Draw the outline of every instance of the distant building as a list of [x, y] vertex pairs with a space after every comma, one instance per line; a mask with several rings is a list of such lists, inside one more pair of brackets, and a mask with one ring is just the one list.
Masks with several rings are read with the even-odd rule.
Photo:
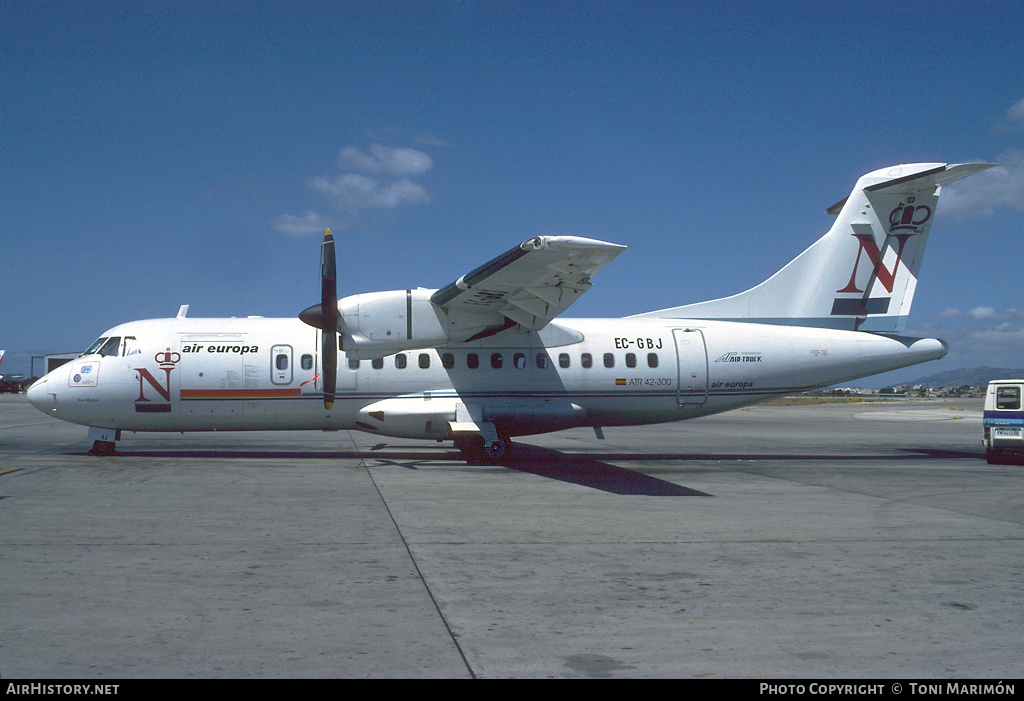
[[[71, 361], [80, 356], [81, 352], [52, 354], [41, 356], [32, 356], [32, 373], [35, 378], [44, 375], [66, 363]], [[44, 366], [42, 372], [37, 373], [35, 366], [35, 362], [36, 358], [41, 358]]]

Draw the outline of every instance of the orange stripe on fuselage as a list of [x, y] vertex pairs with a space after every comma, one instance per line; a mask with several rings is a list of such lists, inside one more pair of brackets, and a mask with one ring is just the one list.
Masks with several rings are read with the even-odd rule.
[[233, 399], [295, 397], [301, 397], [300, 389], [283, 388], [279, 389], [212, 389], [180, 390], [180, 399]]

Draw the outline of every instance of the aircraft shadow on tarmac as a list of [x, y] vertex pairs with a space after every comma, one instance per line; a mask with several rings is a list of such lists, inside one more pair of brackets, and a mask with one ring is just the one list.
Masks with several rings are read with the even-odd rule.
[[[985, 459], [980, 453], [922, 448], [908, 448], [898, 455], [735, 454], [669, 453], [645, 454], [623, 453], [565, 453], [551, 449], [517, 443], [514, 455], [498, 464], [470, 463], [469, 467], [504, 468], [620, 495], [657, 496], [714, 496], [633, 470], [609, 464], [613, 462], [697, 462], [804, 461], [834, 462], [939, 459]], [[464, 458], [460, 452], [448, 449], [440, 452], [391, 448], [385, 444], [379, 444], [368, 451], [269, 451], [243, 450], [137, 450], [119, 451], [115, 457], [205, 458], [212, 459], [321, 459], [374, 460], [381, 466], [390, 465], [410, 469], [451, 461], [464, 464]]]
[[621, 495], [670, 496], [714, 496], [639, 472], [612, 465], [604, 461], [658, 462], [723, 461], [727, 462], [748, 461], [811, 461], [898, 460], [927, 458], [950, 459], [970, 458], [976, 459], [984, 456], [972, 453], [927, 449], [912, 449], [906, 455], [868, 456], [738, 454], [634, 454], [628, 453], [566, 454], [553, 450], [530, 446], [521, 448], [517, 446], [514, 457], [502, 465], [508, 468]]
[[[564, 453], [549, 449], [517, 444], [515, 456], [498, 463], [470, 463], [467, 467], [503, 468], [557, 480], [620, 495], [667, 496], [712, 496], [705, 493], [635, 471], [611, 465], [591, 455]], [[390, 449], [384, 443], [366, 451], [316, 451], [196, 450], [118, 450], [115, 455], [96, 459], [113, 459], [132, 457], [191, 459], [276, 459], [290, 460], [321, 459], [373, 460], [378, 466], [391, 465], [407, 469], [447, 462], [455, 462], [466, 467], [465, 459], [461, 452], [453, 450], [438, 452], [411, 451], [398, 448]], [[620, 456], [622, 460], [651, 459], [650, 456]], [[662, 456], [658, 459], [676, 459], [669, 456]], [[83, 456], [88, 453], [72, 453]]]

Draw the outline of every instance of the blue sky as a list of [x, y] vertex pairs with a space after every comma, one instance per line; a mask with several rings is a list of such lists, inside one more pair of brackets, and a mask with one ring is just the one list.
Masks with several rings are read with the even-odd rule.
[[0, 233], [4, 260], [0, 283], [0, 348], [7, 348], [2, 370], [29, 373], [30, 356], [83, 349], [106, 329], [125, 320], [175, 315], [180, 304], [191, 304], [190, 316], [292, 316], [318, 300], [319, 236], [330, 225], [339, 241], [340, 295], [413, 286], [439, 287], [530, 236], [552, 234], [584, 235], [631, 246], [595, 278], [595, 287], [570, 310], [572, 316], [620, 316], [733, 294], [761, 282], [818, 238], [832, 224], [824, 209], [847, 195], [860, 174], [899, 162], [999, 162], [1001, 166], [946, 189], [931, 235], [907, 333], [945, 338], [953, 347], [947, 359], [901, 372], [908, 377], [975, 365], [1024, 367], [1024, 302], [1021, 289], [1024, 223], [1024, 11], [1019, 2], [924, 3], [570, 2], [58, 2], [5, 0], [0, 6]]

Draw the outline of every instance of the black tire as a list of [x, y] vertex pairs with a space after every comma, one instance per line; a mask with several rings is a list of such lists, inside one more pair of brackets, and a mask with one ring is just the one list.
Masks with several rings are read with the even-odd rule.
[[116, 454], [116, 443], [111, 441], [98, 441], [94, 441], [92, 449], [89, 452], [90, 455], [101, 456], [110, 456]]
[[479, 435], [465, 435], [454, 438], [455, 447], [462, 452], [465, 459], [469, 462], [499, 463], [508, 459], [513, 449], [513, 442], [508, 438], [500, 438], [496, 441], [489, 444]]

